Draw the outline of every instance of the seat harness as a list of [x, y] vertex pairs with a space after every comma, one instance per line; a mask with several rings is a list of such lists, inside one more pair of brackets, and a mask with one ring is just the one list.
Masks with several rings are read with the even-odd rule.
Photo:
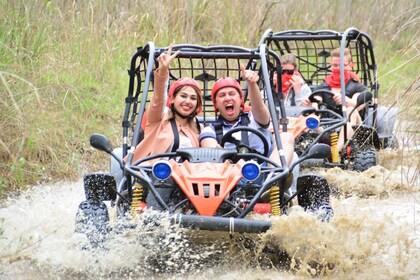
[[[217, 143], [219, 143], [220, 144], [223, 137], [223, 123], [224, 119], [223, 117], [219, 117], [218, 122], [214, 123], [213, 125], [215, 130]], [[242, 112], [240, 115], [241, 120], [240, 122], [240, 126], [248, 126], [250, 122], [250, 120], [247, 113]], [[249, 146], [248, 132], [246, 131], [241, 131], [241, 141], [247, 146]]]
[[[175, 152], [178, 150], [180, 141], [179, 134], [175, 118], [171, 118], [170, 121], [171, 126], [174, 136], [174, 142], [172, 146], [171, 152]], [[202, 132], [201, 131], [201, 128], [197, 118], [195, 117], [194, 116], [197, 127], [198, 133]]]

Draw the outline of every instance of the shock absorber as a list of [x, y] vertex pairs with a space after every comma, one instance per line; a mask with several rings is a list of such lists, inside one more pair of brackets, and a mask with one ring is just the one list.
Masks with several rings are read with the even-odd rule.
[[270, 198], [271, 214], [275, 216], [280, 216], [280, 188], [277, 183], [275, 186], [271, 187], [270, 192]]
[[338, 148], [338, 133], [333, 133], [330, 135], [331, 139], [331, 154], [332, 162], [335, 163], [339, 163], [340, 160]]
[[139, 208], [143, 208], [143, 203], [144, 205], [143, 198], [143, 191], [144, 187], [143, 186], [136, 183], [134, 186], [133, 190], [133, 194], [131, 208], [131, 215], [133, 218]]

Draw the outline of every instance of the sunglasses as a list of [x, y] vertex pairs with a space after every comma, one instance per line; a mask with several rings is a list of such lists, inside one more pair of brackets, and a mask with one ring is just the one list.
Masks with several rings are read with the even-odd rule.
[[295, 70], [286, 69], [282, 69], [282, 74], [286, 74], [293, 75], [295, 71]]

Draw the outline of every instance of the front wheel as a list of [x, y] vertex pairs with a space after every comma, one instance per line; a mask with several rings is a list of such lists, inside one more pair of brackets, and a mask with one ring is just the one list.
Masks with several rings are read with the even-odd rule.
[[107, 233], [109, 232], [109, 216], [108, 211], [106, 205], [101, 201], [87, 200], [80, 203], [76, 216], [75, 231], [77, 233], [85, 234], [93, 246], [98, 246], [105, 241]]
[[298, 204], [306, 210], [317, 213], [317, 216], [319, 220], [328, 222], [333, 216], [334, 212], [330, 204], [330, 188], [327, 181], [324, 177], [316, 175], [306, 174], [308, 175], [301, 175], [297, 180]]
[[368, 149], [360, 150], [355, 154], [354, 159], [354, 165], [353, 169], [357, 171], [361, 171], [362, 172], [376, 165], [377, 165], [377, 161], [376, 152], [374, 148], [366, 148]]

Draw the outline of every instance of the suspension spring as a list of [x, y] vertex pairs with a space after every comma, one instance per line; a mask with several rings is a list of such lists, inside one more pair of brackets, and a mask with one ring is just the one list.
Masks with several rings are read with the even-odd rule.
[[131, 216], [134, 217], [134, 216], [139, 209], [142, 208], [143, 201], [143, 186], [141, 185], [135, 184], [133, 190], [133, 194], [131, 208]]
[[332, 162], [335, 163], [339, 163], [340, 159], [338, 148], [338, 133], [332, 133], [330, 137], [331, 137], [331, 154]]
[[280, 187], [278, 186], [272, 186], [270, 190], [270, 200], [271, 210], [271, 214], [275, 216], [280, 216]]

